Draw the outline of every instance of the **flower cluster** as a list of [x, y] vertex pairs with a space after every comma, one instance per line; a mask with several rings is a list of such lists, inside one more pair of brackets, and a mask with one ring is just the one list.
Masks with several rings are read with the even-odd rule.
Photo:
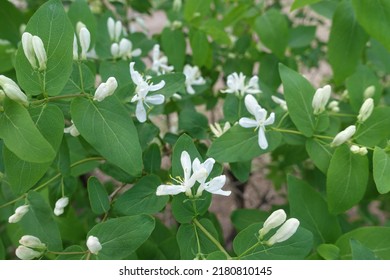
[[116, 81], [115, 77], [109, 77], [105, 83], [101, 83], [96, 90], [94, 96], [93, 100], [95, 100], [99, 102], [103, 101], [106, 97], [110, 96], [114, 93], [118, 86], [117, 79]]
[[287, 216], [284, 210], [280, 209], [273, 212], [267, 219], [264, 223], [262, 228], [259, 231], [259, 239], [262, 240], [268, 232], [275, 228], [280, 227], [265, 243], [269, 246], [282, 242], [290, 238], [297, 230], [299, 226], [300, 222], [295, 218], [291, 218], [286, 221]]
[[260, 106], [255, 98], [251, 95], [247, 95], [245, 98], [245, 105], [249, 113], [255, 117], [255, 120], [248, 118], [244, 117], [239, 120], [239, 125], [245, 128], [250, 128], [255, 127], [255, 129], [258, 129], [258, 143], [261, 149], [268, 149], [268, 142], [265, 136], [265, 126], [273, 124], [275, 120], [275, 115], [273, 111], [267, 119], [267, 111]]
[[160, 196], [163, 195], [175, 195], [181, 193], [185, 193], [189, 197], [193, 197], [192, 189], [197, 181], [200, 184], [197, 190], [195, 197], [200, 197], [205, 190], [211, 193], [225, 196], [229, 196], [232, 192], [222, 190], [222, 188], [225, 184], [226, 180], [226, 175], [221, 175], [216, 177], [207, 182], [206, 181], [212, 170], [215, 162], [215, 160], [211, 158], [207, 159], [204, 163], [201, 163], [199, 159], [196, 157], [192, 163], [188, 152], [184, 151], [181, 154], [181, 163], [184, 173], [184, 178], [174, 179], [179, 185], [165, 184], [161, 185], [157, 188], [156, 195]]
[[[76, 34], [74, 35], [73, 48], [73, 59], [78, 61], [79, 57], [79, 51], [78, 42], [79, 41], [81, 49], [81, 53], [80, 58], [81, 60], [85, 60], [87, 57], [87, 52], [90, 47], [91, 40], [91, 36], [89, 31], [85, 25], [81, 22], [76, 23], [77, 37]], [[78, 40], [77, 39], [78, 36]]]
[[0, 75], [0, 87], [3, 88], [4, 92], [0, 89], [0, 97], [4, 97], [5, 94], [8, 98], [9, 98], [23, 105], [28, 106], [29, 104], [27, 97], [21, 90], [19, 86], [11, 79], [3, 75]]
[[44, 243], [42, 243], [40, 239], [34, 236], [29, 235], [25, 235], [19, 240], [20, 246], [16, 249], [15, 253], [17, 257], [23, 260], [31, 260], [35, 258], [38, 258], [43, 255], [43, 254], [47, 247]]
[[15, 213], [9, 217], [8, 222], [11, 223], [16, 223], [20, 221], [23, 217], [29, 210], [29, 205], [22, 205], [24, 206], [20, 206], [15, 209]]
[[57, 216], [63, 215], [64, 209], [69, 203], [69, 198], [67, 197], [63, 197], [58, 200], [57, 201], [55, 204], [54, 214]]
[[261, 90], [259, 89], [258, 78], [257, 76], [253, 76], [249, 81], [247, 84], [245, 84], [246, 76], [242, 73], [237, 74], [236, 72], [227, 76], [227, 84], [228, 88], [226, 90], [222, 90], [223, 93], [233, 93], [237, 95], [238, 96], [243, 96], [246, 94], [254, 94], [261, 93]]
[[175, 69], [174, 68], [173, 66], [168, 66], [168, 60], [167, 56], [161, 55], [160, 50], [160, 45], [156, 44], [157, 45], [154, 45], [152, 53], [152, 65], [151, 69], [159, 75], [171, 72]]

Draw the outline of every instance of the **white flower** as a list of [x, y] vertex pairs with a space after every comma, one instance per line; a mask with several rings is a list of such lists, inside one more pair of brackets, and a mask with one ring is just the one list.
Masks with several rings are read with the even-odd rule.
[[133, 81], [136, 86], [135, 93], [137, 94], [132, 98], [131, 102], [137, 102], [136, 109], [136, 116], [139, 122], [145, 122], [147, 114], [145, 109], [144, 104], [148, 106], [148, 103], [155, 105], [158, 105], [163, 103], [165, 99], [164, 95], [158, 94], [151, 96], [147, 96], [150, 91], [155, 91], [159, 90], [165, 86], [165, 81], [160, 81], [157, 85], [150, 84], [142, 78], [139, 72], [134, 70], [134, 66], [135, 62], [130, 62], [130, 74]]
[[[203, 178], [207, 178], [208, 174], [207, 170], [201, 166], [196, 166], [200, 169], [196, 169], [192, 174], [192, 166], [190, 157], [187, 151], [183, 151], [181, 154], [181, 163], [184, 173], [184, 179], [180, 179], [176, 180], [181, 185], [160, 185], [157, 189], [156, 194], [157, 196], [166, 195], [175, 195], [181, 193], [185, 193], [187, 196], [192, 197], [191, 189], [195, 184], [198, 180], [203, 181]], [[211, 162], [207, 163], [211, 165]]]
[[221, 175], [212, 179], [211, 181], [207, 182], [204, 183], [200, 185], [197, 191], [196, 197], [200, 197], [202, 194], [203, 190], [205, 190], [211, 193], [225, 196], [229, 196], [231, 193], [231, 191], [226, 191], [222, 190], [222, 187], [225, 185], [226, 181], [226, 177], [225, 175]]
[[374, 100], [371, 98], [369, 98], [365, 100], [361, 107], [359, 111], [359, 115], [357, 117], [358, 122], [362, 122], [361, 123], [368, 119], [372, 113], [374, 108]]
[[328, 85], [324, 86], [324, 87], [317, 89], [314, 95], [312, 102], [312, 106], [314, 110], [314, 114], [317, 115], [325, 111], [325, 108], [329, 100], [331, 93], [331, 87]]
[[90, 46], [91, 40], [91, 36], [89, 31], [86, 27], [82, 27], [79, 32], [79, 37], [81, 49], [81, 59], [84, 60], [88, 57], [86, 55]]
[[46, 247], [47, 246], [43, 243], [42, 243], [40, 239], [34, 236], [30, 235], [23, 235], [19, 241], [20, 244], [27, 247], [35, 249], [45, 249]]
[[17, 102], [26, 106], [28, 106], [29, 103], [27, 97], [21, 90], [17, 84], [11, 79], [3, 75], [0, 75], [0, 85], [3, 89], [5, 94], [11, 99]]
[[245, 93], [250, 94], [254, 94], [261, 93], [261, 91], [259, 88], [258, 82], [258, 78], [257, 76], [253, 76], [249, 81], [247, 85], [245, 85], [245, 81], [246, 77], [241, 71], [238, 75], [236, 72], [227, 76], [227, 83], [228, 89], [224, 90], [221, 91], [224, 93], [233, 93], [239, 96], [244, 96]]
[[363, 156], [367, 154], [368, 152], [367, 148], [365, 147], [360, 147], [356, 145], [352, 145], [350, 148], [350, 151], [355, 154], [358, 154]]
[[98, 254], [98, 252], [102, 249], [102, 245], [100, 243], [98, 238], [92, 235], [88, 237], [86, 244], [89, 250], [92, 254]]
[[157, 43], [156, 45], [154, 45], [152, 53], [152, 60], [153, 60], [151, 69], [159, 75], [162, 74], [168, 73], [173, 71], [174, 67], [172, 66], [168, 66], [168, 58], [165, 56], [161, 56], [160, 58], [160, 47]]
[[57, 201], [55, 205], [54, 213], [56, 216], [60, 216], [64, 212], [64, 208], [69, 204], [69, 198], [67, 197], [63, 197], [58, 200]]
[[105, 83], [101, 83], [96, 90], [94, 96], [93, 100], [95, 100], [99, 102], [103, 101], [106, 97], [111, 96], [115, 91], [118, 85], [117, 80], [116, 81], [115, 77], [109, 77]]
[[367, 87], [364, 92], [363, 94], [365, 99], [373, 97], [375, 93], [375, 87], [374, 85], [370, 85], [372, 86]]
[[340, 111], [339, 105], [339, 101], [334, 100], [330, 102], [328, 106], [328, 107], [332, 112], [336, 112], [336, 113]]
[[39, 66], [39, 70], [41, 71], [46, 69], [47, 56], [46, 53], [43, 42], [42, 42], [41, 38], [37, 36], [33, 36], [32, 39], [32, 43], [34, 51], [38, 61]]
[[29, 205], [22, 205], [24, 206], [19, 206], [19, 207], [15, 209], [15, 213], [9, 217], [8, 222], [11, 223], [16, 223], [20, 221], [23, 217], [29, 210]]
[[293, 218], [289, 218], [276, 232], [267, 242], [268, 245], [271, 246], [276, 243], [279, 243], [284, 241], [288, 239], [296, 232], [298, 228], [300, 223], [297, 219]]
[[261, 149], [268, 149], [268, 144], [267, 140], [265, 136], [265, 126], [273, 124], [275, 120], [275, 116], [273, 111], [267, 119], [267, 111], [260, 106], [255, 98], [251, 95], [247, 95], [245, 98], [245, 104], [248, 112], [254, 116], [256, 120], [244, 117], [239, 120], [240, 126], [247, 128], [256, 127], [254, 128], [259, 129], [258, 136], [258, 143]]
[[16, 249], [15, 253], [18, 258], [22, 260], [31, 260], [35, 258], [39, 258], [42, 254], [43, 252], [36, 251], [30, 248], [21, 245]]
[[229, 122], [225, 122], [224, 127], [222, 128], [219, 123], [209, 124], [209, 126], [214, 135], [218, 138], [218, 137], [222, 136], [225, 132], [231, 128], [231, 126]]
[[356, 131], [356, 126], [352, 125], [351, 125], [344, 130], [338, 133], [333, 140], [331, 144], [332, 147], [339, 146], [350, 139], [355, 133]]
[[32, 41], [32, 37], [34, 36], [28, 32], [24, 32], [22, 35], [22, 47], [25, 55], [27, 59], [33, 68], [36, 69], [37, 67], [37, 65], [34, 51]]
[[274, 211], [267, 219], [263, 224], [263, 228], [261, 228], [259, 232], [260, 238], [261, 239], [272, 229], [278, 227], [283, 224], [286, 220], [286, 216], [287, 218], [285, 211], [282, 209], [281, 209]]
[[120, 37], [122, 33], [123, 28], [122, 23], [118, 20], [119, 21], [115, 21], [113, 18], [109, 17], [107, 23], [107, 25], [109, 36], [112, 42], [113, 41], [118, 42]]
[[64, 133], [70, 133], [71, 136], [76, 137], [80, 135], [80, 133], [74, 124], [73, 121], [71, 121], [72, 125], [70, 127], [64, 128]]
[[78, 54], [78, 44], [76, 35], [74, 33], [73, 48], [73, 60], [77, 60], [76, 61], [79, 59]]
[[280, 107], [285, 111], [288, 111], [288, 109], [286, 101], [278, 97], [273, 95], [272, 97], [271, 95], [271, 99], [277, 104], [281, 106]]
[[201, 73], [198, 67], [196, 66], [193, 67], [187, 64], [187, 65], [184, 66], [183, 74], [184, 74], [186, 78], [185, 83], [187, 92], [192, 95], [193, 94], [195, 94], [195, 92], [192, 86], [195, 85], [202, 85], [206, 83], [206, 82], [202, 76], [201, 77]]

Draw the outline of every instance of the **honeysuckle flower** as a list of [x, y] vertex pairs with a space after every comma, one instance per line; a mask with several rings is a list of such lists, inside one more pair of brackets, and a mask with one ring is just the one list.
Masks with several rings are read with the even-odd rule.
[[223, 129], [219, 123], [217, 123], [211, 124], [210, 122], [209, 126], [210, 128], [213, 133], [217, 138], [221, 136], [228, 130], [232, 127], [231, 126], [229, 122], [225, 122]]
[[279, 210], [274, 211], [267, 219], [264, 223], [262, 228], [259, 231], [259, 236], [261, 240], [270, 230], [275, 228], [278, 227], [283, 224], [286, 220], [287, 215], [283, 209], [279, 209]]
[[358, 154], [363, 156], [367, 154], [368, 152], [367, 148], [365, 147], [360, 147], [356, 145], [352, 145], [350, 148], [350, 151], [355, 154]]
[[91, 40], [91, 36], [89, 31], [86, 27], [82, 27], [79, 32], [79, 38], [81, 49], [81, 59], [84, 60], [87, 58], [87, 53], [90, 46]]
[[34, 49], [33, 48], [32, 40], [33, 36], [28, 32], [24, 32], [22, 35], [22, 47], [25, 55], [27, 59], [33, 68], [36, 69], [37, 67], [37, 66]]
[[202, 183], [200, 185], [197, 190], [196, 197], [200, 197], [202, 194], [204, 190], [205, 190], [213, 194], [228, 196], [231, 194], [231, 191], [225, 191], [221, 188], [225, 185], [226, 181], [226, 177], [225, 175], [221, 175], [216, 177], [215, 177], [208, 182]]
[[285, 111], [288, 111], [288, 109], [286, 101], [278, 97], [273, 95], [272, 97], [271, 95], [271, 99], [277, 104]]
[[185, 193], [187, 196], [192, 197], [192, 193], [191, 190], [192, 188], [198, 180], [203, 180], [203, 178], [208, 176], [208, 173], [206, 169], [202, 167], [192, 173], [192, 165], [190, 157], [187, 151], [183, 151], [180, 158], [182, 167], [184, 172], [184, 179], [180, 179], [174, 180], [181, 185], [175, 185], [171, 184], [161, 185], [157, 188], [156, 194], [157, 196], [166, 195], [175, 195], [181, 193]]
[[367, 98], [362, 105], [359, 111], [359, 115], [357, 117], [358, 122], [362, 123], [370, 117], [373, 111], [374, 107], [374, 100], [371, 98]]
[[19, 206], [19, 207], [15, 209], [15, 213], [9, 217], [8, 222], [11, 223], [16, 223], [20, 221], [23, 217], [29, 210], [29, 205], [22, 205], [24, 206]]
[[372, 86], [367, 87], [364, 92], [363, 94], [365, 99], [373, 97], [375, 93], [375, 89], [376, 89], [374, 85], [370, 85]]
[[36, 251], [30, 248], [21, 245], [16, 249], [15, 253], [18, 258], [22, 260], [31, 260], [37, 258], [38, 258], [44, 253], [42, 252]]
[[350, 125], [345, 129], [337, 134], [333, 140], [331, 144], [332, 147], [339, 146], [347, 141], [355, 134], [356, 130], [356, 126], [354, 125]]
[[332, 112], [336, 112], [336, 113], [340, 111], [339, 104], [339, 102], [335, 100], [331, 101], [328, 105], [328, 107]]
[[237, 74], [236, 72], [229, 75], [228, 74], [227, 80], [227, 84], [228, 88], [226, 90], [222, 90], [221, 92], [226, 93], [233, 93], [239, 96], [244, 96], [244, 94], [254, 94], [261, 93], [261, 91], [259, 88], [258, 82], [258, 78], [257, 76], [253, 76], [249, 81], [247, 85], [245, 85], [245, 82], [246, 76], [242, 73]]
[[89, 251], [93, 254], [98, 254], [98, 253], [102, 248], [102, 246], [98, 238], [92, 235], [88, 237], [86, 244], [88, 248]]
[[28, 235], [23, 235], [19, 241], [20, 245], [16, 250], [15, 253], [17, 257], [23, 260], [29, 260], [40, 257], [43, 254], [47, 247], [44, 243], [42, 243], [40, 239], [34, 236]]
[[40, 239], [34, 236], [30, 235], [23, 235], [19, 241], [20, 244], [27, 247], [35, 249], [46, 249], [46, 244], [42, 243]]
[[3, 75], [0, 75], [0, 87], [2, 87], [6, 96], [11, 99], [23, 105], [28, 106], [29, 102], [28, 103], [27, 97], [21, 90], [17, 84], [11, 79]]
[[33, 36], [32, 39], [32, 43], [35, 54], [38, 61], [39, 66], [38, 70], [42, 71], [46, 69], [47, 57], [43, 42], [42, 42], [41, 38], [37, 36]]
[[105, 83], [101, 83], [96, 90], [94, 96], [93, 100], [95, 100], [99, 102], [103, 101], [106, 97], [110, 96], [114, 93], [117, 88], [118, 84], [116, 79], [114, 78], [116, 77], [109, 77]]
[[284, 241], [290, 238], [296, 232], [298, 228], [300, 223], [297, 219], [293, 218], [289, 218], [276, 232], [266, 243], [267, 245], [271, 246], [275, 244], [275, 243], [279, 243]]
[[151, 84], [144, 80], [139, 72], [134, 70], [135, 63], [131, 61], [130, 66], [130, 74], [133, 81], [136, 86], [135, 92], [136, 94], [131, 100], [131, 102], [137, 102], [136, 109], [136, 116], [139, 122], [145, 122], [147, 116], [144, 104], [148, 106], [148, 103], [155, 105], [158, 105], [164, 103], [165, 98], [162, 94], [158, 94], [151, 96], [147, 96], [150, 91], [155, 91], [159, 90], [165, 86], [165, 81], [160, 81], [157, 85]]
[[76, 35], [74, 33], [73, 48], [73, 60], [77, 60], [76, 61], [79, 59], [78, 50], [78, 43]]
[[58, 200], [57, 201], [55, 205], [54, 213], [56, 216], [60, 216], [64, 212], [64, 208], [69, 204], [69, 198], [67, 197], [63, 197]]
[[197, 66], [193, 66], [193, 67], [187, 64], [187, 65], [184, 66], [183, 73], [184, 74], [186, 78], [185, 83], [187, 92], [192, 95], [195, 94], [195, 91], [192, 86], [195, 85], [202, 85], [206, 83], [206, 82], [202, 76], [201, 77], [201, 73], [198, 67]]
[[167, 56], [161, 56], [160, 53], [160, 45], [156, 44], [157, 45], [154, 45], [152, 53], [152, 60], [153, 60], [151, 69], [159, 75], [162, 74], [168, 73], [173, 71], [174, 67], [172, 66], [168, 66], [168, 60]]
[[239, 125], [245, 128], [250, 128], [254, 127], [259, 130], [258, 133], [258, 143], [261, 149], [268, 149], [268, 144], [267, 140], [265, 136], [265, 126], [273, 124], [275, 120], [275, 116], [273, 112], [272, 112], [267, 119], [267, 111], [260, 106], [255, 98], [251, 95], [247, 95], [245, 98], [245, 105], [249, 113], [255, 117], [255, 120], [248, 118], [244, 117], [239, 120]]
[[107, 25], [109, 36], [111, 40], [111, 41], [118, 42], [120, 37], [122, 33], [123, 27], [121, 21], [115, 21], [113, 18], [109, 17], [107, 21]]
[[76, 127], [72, 120], [71, 121], [72, 125], [66, 128], [64, 128], [64, 133], [69, 133], [71, 136], [76, 137], [80, 135], [80, 133]]
[[320, 114], [325, 111], [325, 108], [329, 100], [331, 93], [331, 87], [328, 85], [324, 86], [324, 87], [317, 89], [314, 95], [312, 102], [312, 106], [314, 110], [314, 114], [316, 115]]

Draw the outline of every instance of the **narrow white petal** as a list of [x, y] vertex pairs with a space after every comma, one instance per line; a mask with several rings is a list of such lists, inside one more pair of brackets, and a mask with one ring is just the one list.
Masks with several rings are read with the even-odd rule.
[[206, 169], [208, 174], [210, 174], [213, 168], [215, 161], [213, 158], [208, 158], [203, 164], [204, 168]]
[[266, 149], [268, 148], [268, 144], [265, 134], [264, 127], [262, 126], [260, 126], [258, 134], [258, 143], [261, 149]]
[[239, 125], [245, 128], [249, 128], [256, 127], [258, 126], [258, 122], [255, 120], [244, 117], [239, 120]]
[[251, 95], [246, 95], [244, 102], [245, 102], [245, 105], [249, 113], [255, 116], [259, 109], [261, 109], [261, 107], [258, 103], [255, 97]]
[[197, 158], [195, 158], [192, 164], [192, 169], [194, 173], [199, 171], [202, 167], [202, 164], [201, 164], [199, 159]]
[[184, 181], [188, 181], [191, 175], [191, 160], [189, 155], [188, 152], [184, 151], [181, 154], [181, 163], [184, 173]]
[[211, 193], [216, 194], [227, 196], [230, 195], [231, 192], [222, 190], [222, 188], [225, 184], [226, 182], [226, 178], [225, 174], [214, 178], [204, 186], [205, 190]]
[[196, 93], [195, 92], [192, 86], [191, 85], [187, 85], [186, 87], [187, 93], [192, 95]]
[[146, 102], [154, 105], [159, 105], [164, 103], [165, 97], [166, 96], [159, 94], [155, 94], [157, 95], [147, 96], [145, 99]]
[[274, 112], [272, 112], [269, 117], [268, 117], [264, 123], [264, 125], [269, 125], [273, 124], [275, 120], [275, 116]]
[[155, 91], [159, 90], [165, 86], [165, 81], [163, 80], [161, 81], [157, 84], [153, 85], [155, 84], [151, 84], [149, 87], [149, 91]]
[[115, 39], [115, 22], [113, 18], [109, 17], [107, 22], [107, 26], [110, 39], [113, 40]]
[[134, 70], [134, 68], [135, 62], [131, 62], [130, 65], [130, 74], [133, 82], [138, 86], [142, 85], [144, 82], [144, 81], [140, 73], [139, 72]]
[[138, 121], [142, 123], [146, 121], [146, 111], [144, 107], [143, 102], [140, 100], [138, 100], [136, 107], [136, 116], [138, 120]]
[[160, 185], [157, 189], [156, 194], [157, 196], [168, 195], [175, 195], [186, 191], [186, 189], [181, 185]]
[[263, 123], [264, 122], [266, 118], [267, 112], [265, 109], [259, 107], [255, 113], [255, 117], [256, 119], [259, 123]]

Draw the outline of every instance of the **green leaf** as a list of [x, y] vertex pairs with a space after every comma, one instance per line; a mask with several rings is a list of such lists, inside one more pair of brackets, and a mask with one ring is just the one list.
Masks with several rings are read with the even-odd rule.
[[347, 145], [342, 145], [336, 149], [334, 154], [331, 160], [327, 174], [327, 198], [330, 212], [336, 214], [341, 213], [349, 209], [359, 202], [363, 197], [365, 193], [367, 185], [369, 172], [368, 160], [366, 156], [362, 156], [358, 154], [353, 154]]
[[251, 170], [251, 165], [252, 167], [251, 161], [248, 161], [244, 162], [236, 162], [230, 163], [230, 168], [234, 176], [241, 182], [245, 182], [248, 180]]
[[380, 43], [376, 40], [371, 38], [369, 42], [369, 47], [368, 47], [366, 52], [367, 58], [369, 62], [368, 63], [373, 65], [376, 70], [388, 73], [389, 71], [390, 73], [390, 52]]
[[5, 249], [2, 241], [0, 238], [0, 260], [4, 260], [5, 258]]
[[223, 106], [223, 110], [224, 116], [227, 121], [231, 123], [234, 123], [238, 121], [241, 117], [246, 116], [250, 116], [245, 112], [247, 112], [243, 98], [239, 97], [234, 94], [227, 94]]
[[97, 256], [98, 259], [102, 259], [117, 260], [122, 259], [134, 252], [134, 251], [146, 241], [154, 229], [155, 223], [154, 219], [150, 216], [146, 215], [137, 215], [137, 216], [114, 218], [102, 223], [100, 223], [95, 226], [88, 232], [87, 236], [94, 236], [98, 238], [102, 247]]
[[145, 150], [143, 157], [144, 165], [145, 172], [157, 174], [161, 169], [161, 153], [160, 148], [157, 143], [152, 143], [149, 147], [149, 148]]
[[200, 28], [203, 31], [208, 35], [217, 43], [223, 45], [228, 45], [230, 44], [230, 40], [229, 36], [225, 33], [224, 27], [222, 23], [216, 19], [210, 19], [203, 22]]
[[[13, 190], [16, 194], [23, 193], [30, 189], [34, 185], [42, 178], [52, 163], [51, 161], [43, 163], [35, 163], [24, 161], [18, 157], [8, 149], [4, 147], [3, 154], [7, 178]], [[44, 105], [46, 106], [31, 108], [30, 110], [30, 114], [33, 121], [36, 126], [45, 139], [47, 140], [56, 152], [59, 148], [63, 137], [64, 119], [62, 112], [57, 106], [49, 105]]]
[[207, 14], [210, 12], [210, 6], [212, 1], [210, 0], [205, 0], [201, 1], [195, 0], [186, 0], [184, 6], [184, 18], [186, 21], [190, 21], [197, 17], [202, 18]]
[[352, 239], [359, 242], [361, 246], [363, 246], [374, 254], [381, 259], [388, 260], [390, 259], [390, 239], [388, 238], [390, 234], [390, 227], [362, 227], [349, 232], [340, 237], [335, 244], [340, 248], [340, 255], [342, 259], [351, 259], [352, 255], [350, 243]]
[[282, 59], [284, 56], [285, 50], [288, 44], [289, 32], [288, 27], [288, 23], [285, 16], [276, 9], [272, 8], [256, 19], [254, 28], [260, 37], [261, 42], [273, 52], [277, 56]]
[[299, 227], [295, 234], [287, 240], [283, 242], [274, 244], [273, 246], [262, 245], [258, 239], [258, 232], [262, 227], [263, 223], [256, 223], [239, 232], [233, 241], [233, 248], [239, 259], [248, 260], [289, 260], [304, 259], [308, 254], [312, 248], [313, 241], [313, 237], [310, 231], [307, 230], [302, 227]]
[[352, 259], [355, 260], [378, 260], [378, 257], [369, 249], [362, 245], [359, 241], [352, 239], [351, 238], [350, 242], [352, 254]]
[[88, 184], [87, 186], [89, 199], [91, 207], [93, 213], [100, 215], [109, 211], [110, 207], [110, 203], [108, 194], [106, 189], [105, 188], [96, 177], [90, 177], [88, 180]]
[[190, 135], [191, 137], [199, 139], [204, 139], [208, 138], [207, 130], [208, 128], [208, 121], [207, 117], [203, 114], [199, 113], [195, 111], [191, 111], [187, 109], [180, 111], [179, 118], [179, 129], [184, 131]]
[[373, 155], [373, 175], [376, 186], [377, 189], [379, 193], [384, 194], [389, 192], [390, 190], [390, 154], [385, 151], [385, 150], [378, 147], [375, 147], [375, 149]]
[[317, 139], [312, 138], [308, 138], [306, 142], [306, 150], [310, 157], [313, 161], [316, 167], [321, 170], [324, 174], [326, 174], [333, 154], [332, 150], [329, 145], [325, 144], [324, 144]]
[[390, 135], [390, 130], [388, 129], [390, 126], [390, 107], [376, 107], [373, 111], [370, 117], [363, 123], [359, 126], [354, 136], [358, 143], [366, 146], [371, 147], [378, 145], [384, 141], [389, 139]]
[[12, 70], [14, 67], [13, 63], [14, 55], [14, 50], [15, 52], [14, 46], [9, 43], [6, 43], [2, 42], [4, 43], [0, 45], [0, 73], [3, 73]]
[[204, 215], [207, 211], [210, 206], [212, 197], [210, 193], [205, 191], [199, 199], [191, 200], [183, 193], [174, 196], [172, 200], [171, 209], [172, 207], [172, 212], [177, 222], [182, 223], [189, 223], [196, 217]]
[[173, 65], [176, 72], [181, 70], [182, 72], [185, 60], [186, 44], [184, 34], [180, 29], [176, 29], [172, 30], [170, 27], [165, 27], [161, 34], [161, 41], [162, 47], [164, 51], [168, 58], [169, 64]]
[[173, 94], [184, 90], [185, 78], [184, 74], [180, 73], [170, 73], [168, 74], [160, 75], [152, 78], [150, 81], [154, 84], [156, 84], [163, 80], [165, 81], [165, 86], [161, 89], [152, 93], [155, 94], [161, 94], [165, 96], [165, 98], [170, 98]]
[[388, 31], [390, 27], [390, 2], [386, 0], [373, 0], [369, 1], [353, 0], [352, 2], [354, 10], [355, 11], [357, 20], [361, 24], [368, 34], [380, 42], [390, 51], [390, 35]]
[[130, 189], [120, 196], [115, 202], [113, 206], [113, 210], [118, 213], [122, 215], [152, 214], [159, 212], [160, 210], [164, 208], [169, 199], [169, 196], [156, 196], [156, 192], [157, 188], [161, 183], [160, 178], [154, 175], [149, 175], [144, 177], [140, 180]]
[[310, 5], [321, 1], [323, 0], [295, 0], [291, 7], [291, 11], [292, 11], [296, 9], [301, 8], [307, 5]]
[[244, 229], [252, 224], [257, 223], [260, 221], [264, 221], [268, 218], [269, 214], [269, 213], [256, 209], [238, 209], [233, 211], [231, 215], [231, 219], [234, 226], [237, 231], [240, 231]]
[[301, 48], [310, 46], [311, 42], [315, 39], [316, 26], [311, 26], [301, 25], [291, 29], [290, 34], [288, 45], [292, 48]]
[[71, 112], [73, 121], [83, 137], [90, 144], [109, 161], [133, 176], [139, 176], [142, 170], [142, 153], [138, 138], [137, 132], [132, 120], [123, 106], [114, 95], [107, 98], [102, 102], [95, 102], [82, 98], [78, 98], [74, 99], [71, 105]]
[[335, 260], [339, 259], [340, 251], [340, 249], [336, 246], [333, 244], [321, 244], [317, 247], [317, 251], [320, 256], [326, 260]]
[[230, 129], [220, 137], [215, 140], [210, 147], [207, 153], [208, 156], [211, 157], [220, 162], [233, 162], [248, 161], [260, 155], [271, 151], [278, 147], [281, 141], [281, 136], [279, 132], [268, 130], [266, 133], [266, 137], [269, 144], [269, 147], [265, 150], [260, 149], [258, 142], [258, 132], [251, 129], [244, 128], [238, 125], [236, 125]]
[[329, 213], [327, 204], [322, 196], [304, 181], [298, 179], [292, 176], [288, 176], [288, 199], [290, 206], [290, 215], [298, 219], [301, 225], [312, 232], [315, 246], [321, 243], [334, 243], [341, 234], [341, 229], [337, 217]]
[[357, 21], [353, 12], [352, 6], [350, 1], [341, 1], [339, 4], [335, 12], [329, 37], [328, 47], [329, 57], [329, 61], [332, 67], [336, 83], [339, 84], [343, 82], [347, 77], [353, 73], [358, 65], [368, 38], [368, 37]]
[[53, 148], [38, 130], [31, 118], [26, 108], [16, 102], [6, 99], [4, 103], [4, 111], [0, 116], [0, 138], [2, 138], [6, 147], [18, 157], [23, 160], [31, 162], [40, 163], [48, 162], [53, 160], [55, 156], [55, 152]]
[[72, 70], [72, 60], [73, 62], [72, 50], [74, 31], [61, 3], [59, 0], [50, 0], [40, 7], [30, 19], [26, 27], [26, 32], [30, 32], [33, 35], [39, 36], [42, 40], [47, 54], [47, 69], [42, 73], [34, 70], [28, 61], [23, 51], [22, 44], [19, 45], [18, 52], [16, 56], [16, 72], [18, 81], [20, 85], [28, 94], [33, 95], [46, 94], [50, 96], [58, 95], [67, 82]]
[[[215, 251], [219, 251], [217, 246], [213, 243], [210, 240], [195, 224], [182, 224], [179, 228], [176, 236], [178, 245], [179, 245], [181, 259], [188, 260], [192, 260], [196, 257], [207, 255]], [[218, 239], [218, 235], [216, 230], [211, 221], [207, 219], [201, 219], [199, 222], [214, 238]]]
[[199, 67], [206, 66], [207, 66], [209, 61], [213, 62], [212, 61], [212, 50], [208, 41], [206, 33], [200, 30], [194, 29], [190, 29], [189, 38], [192, 51], [192, 60], [193, 64], [199, 66]]
[[24, 230], [24, 234], [32, 235], [38, 237], [42, 242], [46, 244], [49, 250], [56, 251], [62, 251], [62, 243], [60, 233], [58, 227], [53, 218], [53, 211], [41, 194], [33, 191], [30, 191], [27, 196], [27, 201], [29, 205], [29, 210], [20, 222], [21, 225]]
[[313, 113], [312, 102], [315, 90], [309, 82], [303, 77], [298, 73], [289, 68], [283, 64], [279, 64], [279, 70], [281, 78], [283, 83], [284, 89], [284, 94], [287, 105], [289, 109], [289, 113], [292, 120], [297, 127], [305, 136], [310, 137], [316, 129], [317, 121]]
[[151, 123], [146, 122], [144, 123], [136, 123], [136, 126], [139, 137], [140, 143], [143, 151], [144, 150], [148, 147], [148, 146], [151, 141], [158, 135], [159, 131], [159, 130], [156, 126]]
[[1, 38], [10, 41], [15, 47], [20, 41], [20, 27], [24, 22], [24, 18], [22, 13], [12, 4], [8, 1], [0, 1], [0, 30]]
[[92, 72], [89, 67], [82, 63], [73, 62], [73, 69], [70, 77], [63, 89], [61, 94], [77, 94], [85, 92], [92, 92], [94, 88], [95, 82], [95, 76]]

